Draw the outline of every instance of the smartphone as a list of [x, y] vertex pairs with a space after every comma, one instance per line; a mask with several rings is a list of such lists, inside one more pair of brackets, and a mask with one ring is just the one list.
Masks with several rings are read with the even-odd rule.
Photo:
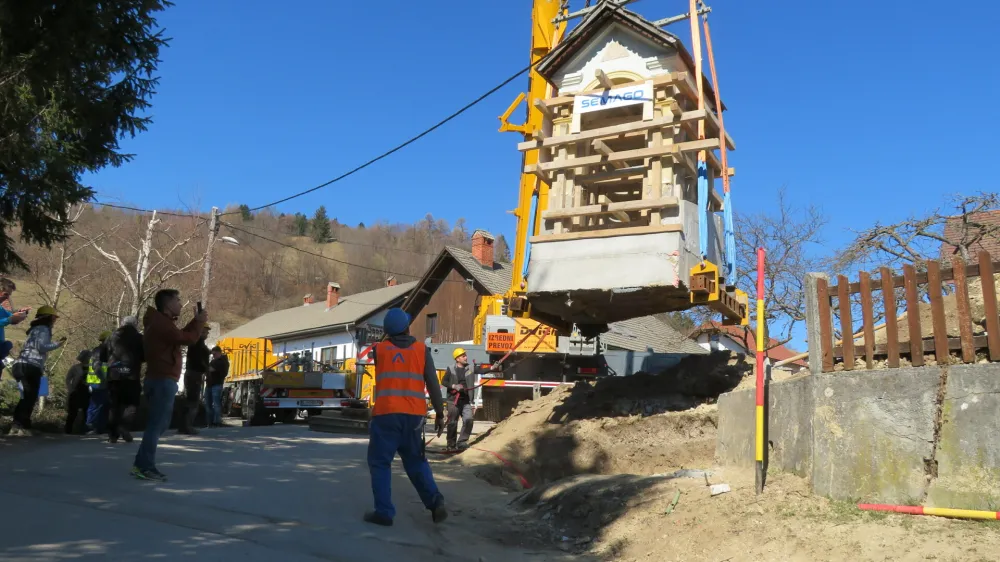
[[200, 314], [201, 313], [203, 309], [202, 306], [202, 302], [198, 301], [196, 304], [196, 308], [198, 313]]

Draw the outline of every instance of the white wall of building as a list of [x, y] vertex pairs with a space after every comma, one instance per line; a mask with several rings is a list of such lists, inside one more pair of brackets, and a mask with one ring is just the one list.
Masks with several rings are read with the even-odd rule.
[[[702, 333], [696, 338], [696, 342], [703, 348], [710, 351], [720, 351], [727, 350], [737, 353], [745, 354], [750, 357], [755, 357], [755, 350], [748, 350], [737, 340], [723, 333], [713, 334]], [[804, 369], [803, 366], [793, 363], [789, 363], [776, 368], [778, 370], [794, 374]], [[765, 358], [765, 365], [769, 367], [773, 364], [770, 358]]]

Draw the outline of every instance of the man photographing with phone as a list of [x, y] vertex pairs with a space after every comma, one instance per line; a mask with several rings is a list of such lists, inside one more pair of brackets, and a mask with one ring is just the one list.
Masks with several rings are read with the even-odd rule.
[[182, 346], [189, 346], [198, 342], [207, 321], [207, 314], [198, 303], [193, 318], [182, 330], [175, 325], [182, 312], [180, 292], [174, 289], [162, 289], [154, 297], [154, 307], [149, 307], [143, 317], [143, 346], [147, 367], [143, 390], [149, 409], [148, 422], [131, 472], [136, 478], [160, 481], [165, 481], [166, 477], [155, 466], [156, 449], [160, 436], [169, 428], [182, 367]]

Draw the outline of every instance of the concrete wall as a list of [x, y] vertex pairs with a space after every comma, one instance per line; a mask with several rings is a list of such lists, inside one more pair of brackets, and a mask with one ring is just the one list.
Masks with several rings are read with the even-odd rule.
[[[769, 468], [787, 471], [809, 478], [815, 493], [841, 500], [992, 510], [1000, 509], [1000, 417], [1000, 365], [986, 364], [821, 374], [768, 385], [768, 418]], [[754, 412], [754, 390], [742, 390], [720, 396], [717, 457], [721, 464], [753, 466]]]

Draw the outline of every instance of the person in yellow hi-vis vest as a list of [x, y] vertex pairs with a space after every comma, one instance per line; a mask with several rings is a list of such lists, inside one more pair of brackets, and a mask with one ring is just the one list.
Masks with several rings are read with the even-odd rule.
[[108, 354], [106, 342], [111, 335], [111, 331], [103, 331], [99, 337], [99, 345], [92, 350], [89, 368], [87, 372], [86, 383], [90, 391], [90, 403], [88, 408], [86, 421], [88, 429], [87, 435], [98, 435], [106, 432], [108, 393], [106, 385]]
[[367, 459], [371, 475], [375, 509], [363, 515], [366, 522], [387, 526], [392, 526], [395, 513], [391, 498], [391, 466], [396, 454], [400, 455], [405, 471], [435, 523], [443, 522], [447, 517], [444, 499], [436, 484], [424, 450], [423, 430], [427, 412], [425, 394], [427, 388], [436, 414], [436, 429], [443, 429], [444, 420], [443, 399], [430, 351], [427, 347], [408, 334], [410, 316], [401, 309], [392, 307], [386, 314], [382, 325], [389, 339], [376, 344], [372, 352], [376, 374], [374, 406], [369, 426], [370, 434]]

